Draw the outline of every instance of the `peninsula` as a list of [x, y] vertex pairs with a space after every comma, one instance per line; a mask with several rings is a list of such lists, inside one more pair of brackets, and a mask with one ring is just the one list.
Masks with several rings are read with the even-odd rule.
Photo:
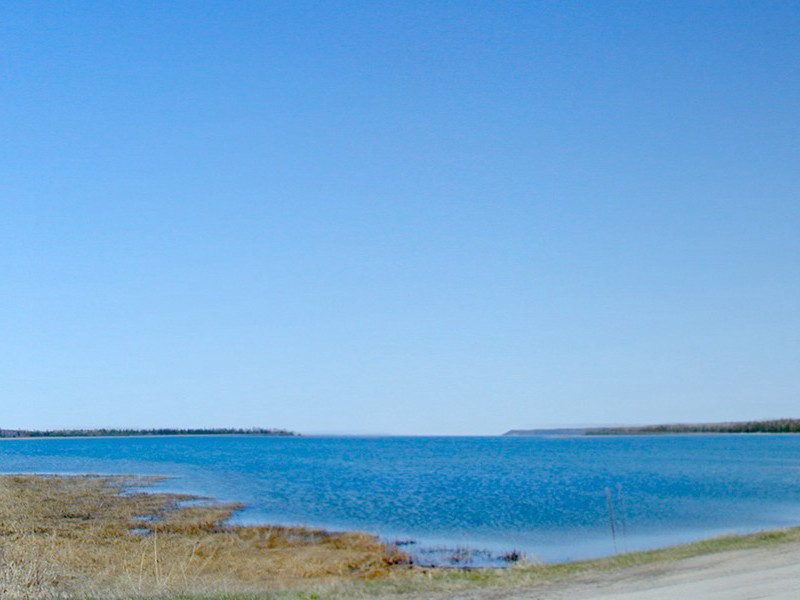
[[540, 436], [545, 435], [556, 436], [560, 435], [581, 436], [621, 435], [696, 434], [735, 434], [766, 433], [770, 434], [789, 433], [800, 433], [800, 419], [793, 419], [787, 418], [774, 420], [711, 423], [687, 423], [632, 426], [624, 426], [560, 429], [517, 429], [506, 432], [503, 436]]
[[188, 428], [184, 429], [176, 428], [141, 429], [73, 429], [39, 430], [0, 429], [0, 438], [41, 438], [64, 437], [123, 437], [146, 436], [186, 436], [219, 435], [275, 436], [289, 437], [301, 435], [297, 433], [282, 429], [250, 428]]

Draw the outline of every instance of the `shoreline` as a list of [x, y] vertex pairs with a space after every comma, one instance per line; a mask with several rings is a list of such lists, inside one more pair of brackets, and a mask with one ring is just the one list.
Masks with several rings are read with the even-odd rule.
[[36, 590], [27, 597], [43, 598], [62, 593], [70, 595], [161, 597], [213, 597], [216, 589], [268, 598], [282, 590], [327, 597], [379, 598], [402, 595], [443, 599], [452, 593], [477, 598], [545, 590], [557, 597], [560, 589], [585, 589], [587, 578], [619, 586], [634, 572], [647, 579], [649, 571], [669, 570], [699, 557], [729, 553], [760, 552], [783, 546], [800, 549], [800, 527], [709, 539], [670, 547], [571, 562], [532, 564], [521, 561], [505, 567], [422, 566], [410, 564], [402, 553], [366, 534], [269, 525], [226, 525], [226, 520], [243, 506], [187, 494], [175, 494], [146, 490], [158, 477], [36, 474], [0, 474], [0, 540], [7, 551], [0, 559], [0, 590], [13, 596], [13, 585], [31, 588], [24, 575], [34, 569]]
[[402, 563], [405, 556], [368, 535], [354, 532], [330, 532], [308, 528], [269, 526], [238, 526], [225, 523], [242, 504], [225, 503], [194, 495], [164, 493], [146, 489], [160, 478], [135, 476], [7, 474], [0, 478], [0, 596], [35, 598], [65, 597], [157, 597], [234, 591], [243, 595], [290, 588], [305, 582], [320, 584], [336, 579], [352, 581], [386, 576], [393, 565]]
[[307, 437], [299, 434], [284, 435], [268, 434], [226, 433], [222, 433], [216, 434], [212, 433], [198, 434], [143, 434], [121, 435], [69, 435], [59, 436], [55, 435], [51, 436], [0, 436], [0, 442], [5, 441], [25, 441], [48, 440], [67, 440], [74, 439], [78, 440], [95, 439], [101, 440], [118, 439], [151, 439], [174, 438], [228, 438], [232, 437], [255, 438], [296, 439]]
[[[141, 493], [192, 499], [220, 506], [237, 506], [220, 525], [241, 528], [255, 528], [264, 527], [324, 531], [331, 534], [346, 534], [356, 532], [373, 537], [386, 546], [395, 547], [413, 557], [415, 552], [406, 552], [405, 548], [417, 546], [425, 553], [486, 555], [495, 557], [494, 564], [472, 564], [461, 559], [431, 564], [419, 562], [413, 563], [424, 568], [473, 570], [514, 568], [517, 563], [531, 563], [542, 566], [552, 566], [599, 562], [622, 556], [653, 553], [719, 540], [747, 538], [765, 533], [800, 530], [800, 525], [754, 526], [743, 528], [727, 528], [698, 535], [687, 533], [664, 542], [637, 548], [625, 548], [627, 538], [618, 538], [619, 550], [577, 552], [574, 558], [543, 559], [534, 552], [527, 551], [518, 544], [511, 542], [469, 540], [459, 537], [438, 536], [434, 534], [410, 534], [406, 532], [369, 530], [345, 524], [266, 516], [242, 518], [239, 514], [249, 507], [233, 494], [226, 497], [220, 497], [192, 487], [170, 486], [168, 482], [180, 480], [182, 476], [159, 473], [139, 473], [112, 471], [66, 471], [30, 471], [0, 472], [0, 479], [11, 476], [53, 478], [79, 478], [84, 477], [145, 482], [136, 486]], [[507, 555], [518, 555], [512, 560], [502, 559]]]

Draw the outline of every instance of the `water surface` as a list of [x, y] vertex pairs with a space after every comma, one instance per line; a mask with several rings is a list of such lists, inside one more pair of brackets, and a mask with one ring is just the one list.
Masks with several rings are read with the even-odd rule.
[[[571, 560], [629, 550], [657, 547], [721, 534], [800, 524], [800, 435], [697, 435], [685, 436], [577, 437], [572, 438], [432, 437], [353, 438], [341, 437], [200, 437], [0, 440], [0, 472], [114, 473], [156, 474], [174, 477], [157, 487], [166, 490], [199, 494], [248, 504], [235, 520], [363, 530], [394, 540], [418, 542], [404, 547], [422, 556], [433, 547], [466, 547], [503, 552], [518, 550], [547, 561]], [[616, 539], [612, 536], [608, 492], [615, 512]]]

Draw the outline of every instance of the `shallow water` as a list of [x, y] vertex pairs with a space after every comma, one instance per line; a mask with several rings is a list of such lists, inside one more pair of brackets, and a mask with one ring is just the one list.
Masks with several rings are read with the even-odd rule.
[[[119, 473], [172, 475], [156, 488], [243, 502], [248, 506], [234, 518], [241, 523], [263, 522], [363, 530], [406, 543], [402, 546], [422, 560], [441, 562], [456, 549], [475, 564], [496, 562], [497, 555], [517, 550], [545, 561], [570, 560], [689, 541], [720, 534], [800, 524], [800, 436], [701, 435], [581, 438], [421, 437], [392, 438], [334, 437], [275, 438], [263, 437], [202, 437], [0, 440], [0, 472]], [[612, 536], [607, 490], [610, 494], [616, 520], [616, 540]], [[494, 553], [460, 551], [464, 548]]]

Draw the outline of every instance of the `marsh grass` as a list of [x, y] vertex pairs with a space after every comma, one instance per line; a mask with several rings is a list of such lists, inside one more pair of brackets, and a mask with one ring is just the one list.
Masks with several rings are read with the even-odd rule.
[[241, 505], [210, 503], [184, 505], [189, 496], [138, 492], [136, 488], [152, 481], [140, 478], [85, 476], [45, 476], [17, 475], [0, 477], [0, 597], [40, 598], [55, 597], [141, 597], [236, 593], [243, 594], [284, 589], [335, 578], [353, 580], [385, 577], [404, 556], [370, 536], [356, 533], [336, 533], [289, 527], [228, 526], [223, 523]]
[[557, 564], [534, 564], [521, 561], [508, 568], [463, 569], [427, 568], [405, 564], [403, 554], [366, 534], [336, 533], [301, 528], [254, 526], [228, 526], [224, 522], [239, 505], [189, 502], [193, 497], [140, 491], [154, 480], [143, 478], [84, 476], [73, 477], [18, 475], [0, 477], [0, 598], [139, 598], [236, 600], [417, 597], [446, 598], [487, 588], [532, 590], [566, 581], [719, 552], [760, 548], [781, 543], [800, 543], [800, 528], [713, 539], [664, 549], [617, 555], [603, 559]]

